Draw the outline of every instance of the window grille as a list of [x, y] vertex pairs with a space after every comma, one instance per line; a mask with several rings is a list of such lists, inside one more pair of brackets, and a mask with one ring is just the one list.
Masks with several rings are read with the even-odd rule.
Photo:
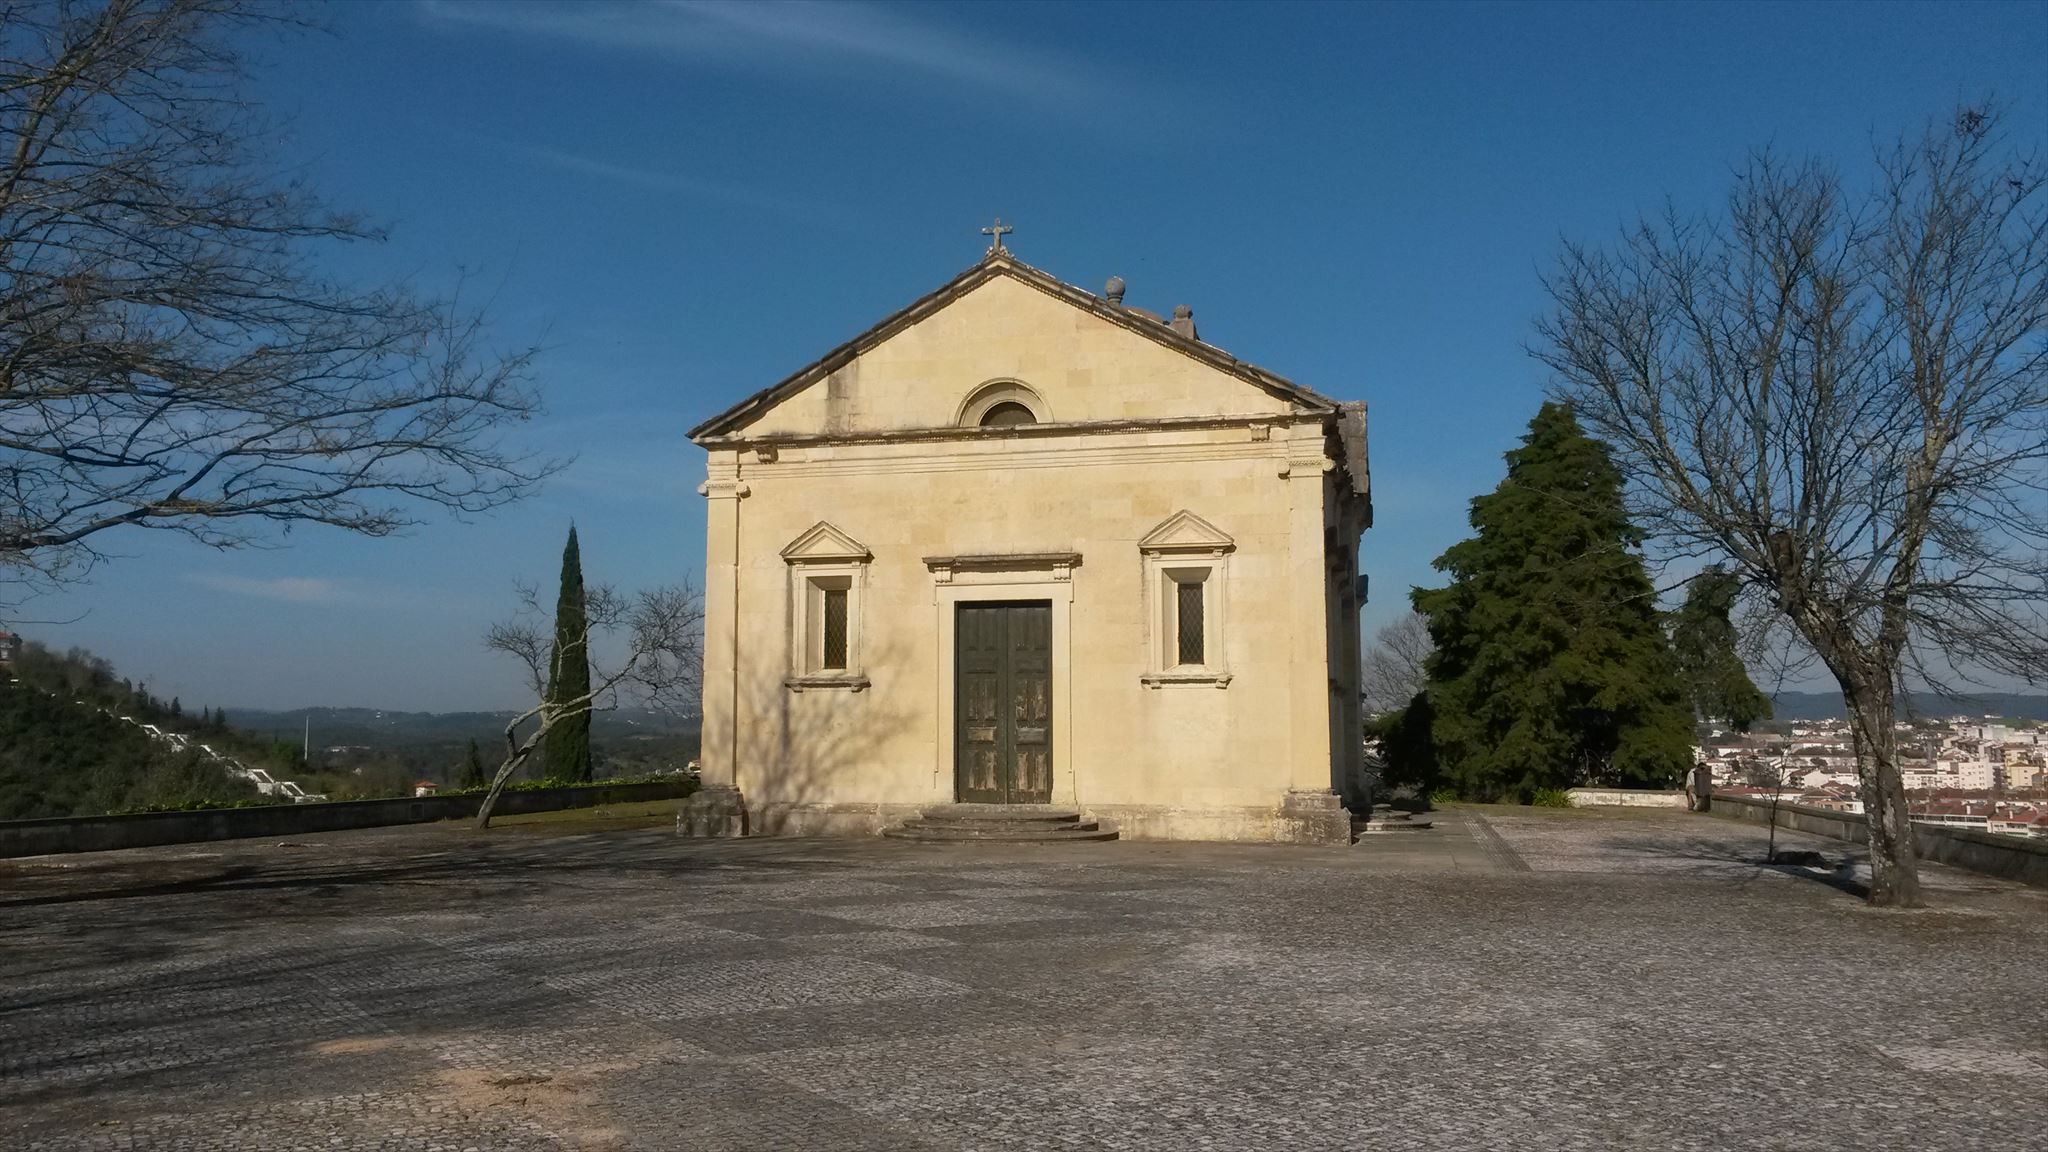
[[1176, 582], [1178, 609], [1178, 664], [1185, 666], [1203, 666], [1205, 662], [1203, 592], [1204, 585], [1200, 582]]
[[822, 668], [830, 670], [845, 670], [847, 663], [848, 592], [844, 589], [824, 589], [823, 594], [823, 623]]

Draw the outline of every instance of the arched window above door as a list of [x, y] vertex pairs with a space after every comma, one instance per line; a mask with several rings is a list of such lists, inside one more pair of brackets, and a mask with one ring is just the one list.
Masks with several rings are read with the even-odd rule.
[[1003, 379], [985, 383], [972, 392], [962, 405], [957, 420], [958, 425], [970, 427], [1002, 427], [1051, 422], [1051, 415], [1042, 398], [1028, 386], [1017, 380]]
[[1037, 423], [1035, 415], [1028, 407], [1015, 401], [1005, 400], [989, 408], [983, 415], [979, 423], [983, 427], [1031, 424]]

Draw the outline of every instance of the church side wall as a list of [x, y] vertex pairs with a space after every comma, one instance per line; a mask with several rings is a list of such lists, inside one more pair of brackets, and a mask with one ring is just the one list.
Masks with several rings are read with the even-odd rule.
[[[1068, 594], [1064, 691], [1055, 683], [1055, 725], [1066, 725], [1065, 756], [1054, 756], [1054, 800], [1122, 821], [1128, 834], [1257, 839], [1272, 835], [1277, 806], [1317, 754], [1329, 759], [1327, 712], [1319, 711], [1312, 733], [1299, 732], [1298, 687], [1328, 707], [1328, 664], [1307, 669], [1298, 626], [1302, 488], [1282, 477], [1290, 453], [1283, 429], [1263, 434], [1243, 427], [1019, 440], [786, 448], [771, 462], [740, 452], [739, 550], [733, 591], [732, 772], [760, 831], [869, 831], [954, 795], [938, 584], [926, 556], [1079, 552], [1067, 580], [1043, 585], [1047, 598]], [[1143, 683], [1153, 642], [1139, 540], [1181, 509], [1191, 511], [1230, 537], [1223, 642], [1231, 678], [1227, 686]], [[822, 520], [869, 549], [855, 622], [865, 687], [787, 687], [795, 628], [790, 567], [779, 551]], [[977, 574], [962, 572], [948, 595], [972, 598]], [[1316, 531], [1312, 565], [1324, 568], [1324, 540]]]

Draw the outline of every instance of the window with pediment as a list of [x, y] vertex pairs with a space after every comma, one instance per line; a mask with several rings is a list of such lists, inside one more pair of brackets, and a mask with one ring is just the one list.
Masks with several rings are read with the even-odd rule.
[[793, 689], [846, 688], [858, 691], [868, 686], [862, 662], [863, 612], [868, 568], [873, 556], [867, 547], [831, 524], [821, 521], [789, 544], [781, 553], [789, 569], [790, 621], [790, 662], [785, 684]]
[[1226, 659], [1225, 634], [1229, 558], [1235, 547], [1233, 539], [1200, 517], [1184, 509], [1157, 526], [1139, 541], [1146, 599], [1148, 658], [1143, 682], [1154, 688], [1175, 685], [1227, 686], [1231, 678]]

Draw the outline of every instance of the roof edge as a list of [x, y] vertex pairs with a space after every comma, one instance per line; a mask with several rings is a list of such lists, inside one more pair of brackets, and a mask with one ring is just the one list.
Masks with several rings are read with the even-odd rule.
[[1316, 412], [1337, 412], [1337, 401], [1235, 357], [1200, 340], [1181, 335], [1166, 324], [1147, 319], [1021, 261], [999, 248], [945, 283], [777, 383], [750, 396], [689, 429], [688, 436], [693, 441], [722, 434], [771, 405], [831, 374], [881, 343], [996, 276], [1006, 275], [1132, 332]]

